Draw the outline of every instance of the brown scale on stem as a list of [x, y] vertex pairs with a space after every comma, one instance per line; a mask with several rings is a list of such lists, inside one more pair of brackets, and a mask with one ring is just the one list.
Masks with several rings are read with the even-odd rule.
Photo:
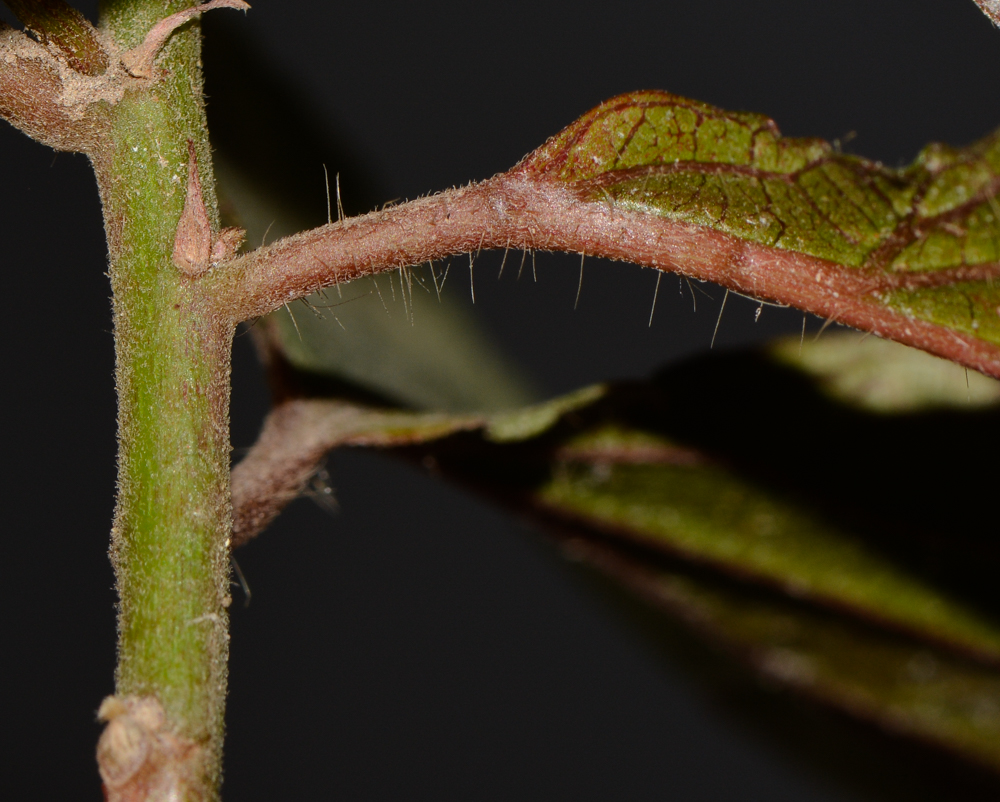
[[212, 236], [211, 225], [203, 198], [197, 163], [197, 156], [193, 141], [188, 139], [189, 158], [187, 192], [184, 208], [176, 233], [173, 251], [173, 263], [185, 274], [192, 277], [200, 276], [209, 269], [212, 252]]
[[177, 228], [172, 256], [175, 266], [189, 277], [196, 278], [207, 272], [212, 265], [231, 259], [236, 255], [245, 238], [245, 230], [233, 227], [221, 229], [217, 237], [213, 235], [210, 219], [205, 205], [197, 163], [196, 149], [192, 141], [188, 140], [189, 161], [187, 191], [184, 208]]
[[98, 719], [107, 723], [97, 746], [98, 765], [104, 788], [106, 802], [168, 802], [181, 799], [191, 799], [190, 792], [198, 786], [199, 752], [203, 751], [197, 744], [170, 731], [163, 708], [154, 697], [123, 697], [109, 696], [104, 699], [98, 712]]

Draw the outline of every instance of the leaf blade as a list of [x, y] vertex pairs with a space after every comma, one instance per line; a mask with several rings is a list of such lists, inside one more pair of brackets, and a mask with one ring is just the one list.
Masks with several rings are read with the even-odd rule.
[[618, 95], [592, 110], [530, 155], [518, 167], [534, 175], [571, 184], [591, 201], [612, 200], [623, 208], [706, 226], [758, 244], [799, 252], [849, 266], [920, 272], [996, 262], [997, 254], [981, 240], [966, 256], [959, 247], [932, 247], [924, 258], [900, 258], [917, 237], [923, 245], [926, 227], [955, 240], [964, 223], [973, 223], [977, 235], [986, 224], [998, 222], [986, 213], [1000, 188], [1000, 132], [959, 151], [942, 145], [928, 145], [909, 168], [895, 169], [838, 151], [821, 139], [783, 138], [774, 121], [762, 115], [728, 111], [666, 92], [650, 91]]
[[946, 652], [942, 652], [797, 605], [659, 565], [618, 552], [607, 544], [563, 533], [566, 550], [571, 557], [600, 571], [660, 610], [684, 622], [728, 655], [778, 686], [806, 696], [895, 733], [935, 745], [995, 771], [1000, 770], [997, 711], [1000, 707], [1000, 674], [995, 669], [968, 662]]
[[[844, 373], [851, 392], [830, 391], [831, 400], [810, 404], [793, 385], [777, 382], [757, 357], [744, 366], [764, 382], [753, 386], [728, 356], [716, 354], [696, 364], [731, 377], [732, 385], [714, 385], [710, 376], [680, 365], [649, 384], [593, 387], [517, 413], [463, 416], [366, 408], [333, 399], [289, 401], [276, 415], [295, 406], [311, 411], [302, 432], [315, 464], [328, 447], [347, 444], [384, 446], [528, 515], [559, 541], [568, 541], [570, 556], [586, 561], [685, 623], [770, 681], [890, 730], [933, 744], [999, 771], [995, 709], [1000, 709], [1000, 623], [996, 608], [965, 586], [973, 582], [992, 589], [989, 560], [976, 553], [986, 571], [963, 577], [962, 588], [948, 582], [936, 557], [931, 575], [872, 535], [880, 526], [877, 513], [871, 528], [855, 531], [841, 521], [827, 524], [820, 500], [797, 497], [758, 460], [742, 462], [737, 447], [726, 454], [703, 429], [704, 421], [735, 405], [752, 419], [772, 428], [732, 387], [756, 397], [766, 385], [774, 397], [757, 399], [762, 408], [774, 407], [777, 421], [796, 408], [821, 431], [855, 431], [860, 444], [893, 421], [933, 453], [933, 439], [923, 429], [937, 421], [963, 441], [969, 440], [952, 417], [938, 419], [942, 412], [893, 414], [892, 410], [947, 407], [953, 417], [971, 406], [941, 381], [939, 360], [884, 343], [853, 360], [824, 353], [825, 341], [805, 345], [797, 360], [798, 341], [769, 351], [778, 371], [806, 373], [817, 396]], [[871, 375], [887, 374], [890, 363], [904, 362], [891, 393], [869, 387]], [[898, 472], [898, 462], [913, 459], [882, 444], [878, 453], [884, 472]], [[979, 432], [997, 417], [996, 407], [978, 407], [966, 429]], [[920, 532], [905, 532], [904, 553], [921, 551]], [[233, 506], [244, 509], [236, 467]], [[995, 381], [988, 386], [983, 402], [998, 397]], [[691, 406], [705, 407], [703, 420], [692, 417]], [[946, 382], [964, 384], [960, 368]], [[890, 496], [893, 510], [907, 500]], [[861, 350], [855, 336], [843, 345]], [[702, 388], [684, 399], [684, 387]], [[882, 497], [891, 492], [881, 479]]]
[[790, 597], [809, 600], [941, 644], [1000, 666], [1000, 627], [878, 555], [859, 539], [827, 525], [714, 464], [603, 464], [596, 476], [590, 464], [565, 465], [533, 495], [545, 511], [600, 531], [785, 592]]

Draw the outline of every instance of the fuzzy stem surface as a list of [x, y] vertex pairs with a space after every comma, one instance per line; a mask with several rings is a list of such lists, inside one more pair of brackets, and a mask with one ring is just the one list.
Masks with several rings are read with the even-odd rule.
[[764, 246], [706, 227], [584, 200], [566, 184], [533, 175], [520, 166], [494, 178], [296, 234], [232, 260], [211, 278], [220, 301], [229, 303], [235, 323], [261, 316], [323, 287], [458, 254], [489, 249], [512, 249], [563, 251], [625, 261], [713, 282], [755, 298], [790, 304], [828, 319], [908, 344], [1000, 379], [1000, 346], [908, 315], [883, 303], [882, 295], [893, 290], [975, 280], [992, 281], [1000, 277], [1000, 262], [962, 267], [927, 275], [889, 274], [854, 269], [805, 253]]
[[[161, 71], [144, 90], [129, 92], [114, 108], [107, 145], [92, 155], [101, 193], [109, 248], [119, 406], [119, 478], [111, 551], [119, 593], [119, 634], [116, 694], [120, 699], [153, 699], [165, 720], [149, 727], [149, 737], [170, 746], [159, 751], [162, 765], [141, 767], [118, 787], [108, 788], [110, 772], [102, 766], [108, 798], [202, 800], [218, 798], [228, 651], [228, 538], [230, 529], [228, 404], [232, 325], [217, 313], [198, 280], [185, 275], [171, 261], [175, 236], [185, 201], [189, 140], [198, 156], [209, 219], [218, 228], [201, 84], [199, 27], [194, 21], [172, 35], [156, 62]], [[134, 46], [159, 19], [190, 4], [128, 0], [104, 4], [101, 23], [123, 48]]]

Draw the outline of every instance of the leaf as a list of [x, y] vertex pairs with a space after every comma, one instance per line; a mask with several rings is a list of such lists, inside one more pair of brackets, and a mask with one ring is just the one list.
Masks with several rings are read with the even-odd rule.
[[[257, 533], [264, 518], [253, 519], [255, 509], [271, 517], [302, 488], [328, 448], [347, 444], [383, 446], [459, 481], [530, 517], [581, 558], [675, 617], [772, 681], [899, 733], [927, 741], [1000, 771], [996, 710], [1000, 710], [1000, 615], [994, 591], [997, 548], [988, 507], [953, 504], [956, 497], [987, 498], [993, 483], [974, 457], [980, 449], [996, 450], [1000, 409], [984, 402], [997, 394], [995, 384], [983, 378], [978, 405], [970, 404], [962, 370], [928, 356], [846, 334], [834, 334], [811, 344], [789, 340], [758, 354], [711, 355], [671, 369], [647, 383], [593, 387], [517, 412], [459, 416], [370, 408], [341, 400], [316, 398], [287, 401], [270, 417], [260, 442], [234, 471], [235, 546]], [[870, 483], [843, 468], [861, 452], [875, 460], [879, 471]], [[797, 454], [804, 448], [825, 456], [805, 471]], [[792, 413], [809, 428], [780, 433]]]
[[993, 287], [1000, 257], [1000, 132], [959, 151], [937, 143], [924, 149], [911, 166], [897, 170], [837, 151], [821, 140], [783, 138], [772, 120], [757, 114], [730, 112], [658, 91], [618, 96], [589, 113], [529, 157], [523, 168], [572, 184], [591, 201], [702, 226], [766, 247], [798, 252], [833, 262], [864, 278], [878, 301], [912, 318], [926, 320], [996, 344], [1000, 343], [1000, 290]]
[[674, 617], [679, 618], [738, 661], [748, 665], [771, 682], [828, 704], [896, 733], [934, 744], [1000, 771], [1000, 671], [972, 663], [950, 654], [799, 605], [748, 591], [743, 588], [675, 570], [619, 552], [607, 544], [563, 533], [566, 552], [570, 558], [591, 565]]
[[727, 111], [665, 92], [651, 91], [619, 95], [589, 112], [507, 172], [489, 180], [290, 237], [236, 261], [226, 296], [241, 298], [240, 315], [251, 315], [318, 287], [485, 248], [549, 249], [629, 261], [714, 282], [747, 295], [796, 306], [834, 321], [912, 345], [1000, 378], [1000, 253], [1000, 131], [960, 150], [932, 143], [907, 168], [895, 169], [838, 151], [825, 141], [782, 137], [775, 123], [762, 115]]
[[[738, 450], [720, 454], [709, 436], [681, 442], [664, 424], [686, 408], [682, 386], [706, 387], [706, 377], [691, 381], [682, 367], [648, 386], [591, 387], [520, 412], [478, 417], [368, 409], [337, 400], [303, 400], [286, 403], [273, 414], [258, 445], [234, 472], [234, 506], [239, 520], [245, 494], [240, 488], [244, 475], [262, 472], [253, 464], [272, 465], [263, 473], [300, 478], [276, 494], [285, 500], [304, 484], [304, 474], [288, 470], [289, 459], [311, 467], [332, 446], [354, 443], [396, 446], [437, 440], [458, 430], [482, 429], [486, 439], [453, 473], [487, 485], [499, 483], [551, 515], [582, 522], [600, 531], [831, 607], [1000, 663], [1000, 629], [934, 587], [850, 530], [849, 521], [827, 523], [823, 503], [810, 496], [780, 476], [769, 475], [766, 462], [741, 471]], [[833, 429], [838, 407], [814, 408], [821, 429]], [[704, 361], [705, 368], [740, 378], [731, 363], [719, 358]], [[805, 412], [811, 388], [791, 401]], [[506, 443], [532, 445], [501, 457]], [[861, 412], [846, 421], [863, 435]], [[895, 353], [875, 353], [890, 365]], [[787, 394], [790, 387], [775, 383], [775, 391]], [[884, 454], [882, 460], [891, 466], [893, 454]], [[927, 452], [928, 464], [934, 464], [934, 452]], [[766, 396], [757, 403], [775, 406]], [[704, 397], [693, 402], [706, 409]], [[671, 386], [674, 373], [682, 379]]]
[[850, 332], [838, 332], [804, 344], [797, 338], [786, 338], [775, 343], [769, 351], [776, 359], [811, 376], [825, 392], [837, 400], [874, 412], [895, 413], [947, 408], [968, 409], [986, 407], [1000, 403], [1000, 382], [975, 372], [970, 373], [958, 365], [899, 344]]
[[929, 145], [909, 168], [898, 170], [839, 152], [822, 140], [783, 138], [772, 120], [758, 114], [730, 112], [663, 92], [640, 92], [613, 98], [584, 116], [529, 157], [522, 168], [542, 176], [574, 184], [595, 201], [611, 202], [614, 206], [706, 226], [761, 245], [795, 251], [882, 274], [931, 272], [994, 263], [1000, 258], [1000, 225], [993, 208], [1000, 181], [1000, 133], [958, 152], [943, 145]]
[[[783, 499], [717, 465], [688, 458], [676, 465], [667, 460], [619, 462], [615, 457], [598, 457], [588, 435], [565, 445], [551, 479], [533, 491], [532, 497], [546, 512], [679, 558], [714, 567], [722, 573], [778, 589], [789, 595], [858, 616], [1000, 665], [1000, 627], [934, 589], [931, 585], [887, 559], [856, 536], [837, 529]], [[620, 448], [613, 433], [600, 431], [611, 456]], [[575, 459], [575, 448], [581, 446], [587, 459]], [[636, 431], [624, 431], [625, 440], [635, 440]]]
[[606, 395], [606, 387], [598, 385], [583, 388], [572, 393], [514, 411], [491, 415], [484, 433], [487, 439], [498, 443], [523, 441], [540, 435], [547, 431], [563, 417], [577, 410], [587, 407]]
[[350, 285], [342, 298], [329, 291], [273, 313], [268, 328], [273, 343], [297, 369], [342, 379], [397, 402], [420, 409], [462, 412], [516, 408], [534, 400], [531, 390], [513, 365], [480, 330], [474, 317], [446, 295], [439, 302], [428, 272], [414, 270], [415, 274], [373, 278], [368, 286]]

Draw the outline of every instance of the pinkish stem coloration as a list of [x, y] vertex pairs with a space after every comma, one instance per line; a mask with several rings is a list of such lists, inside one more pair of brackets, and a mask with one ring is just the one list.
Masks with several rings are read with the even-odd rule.
[[539, 177], [523, 165], [492, 179], [308, 231], [285, 239], [234, 260], [218, 277], [220, 298], [238, 321], [258, 317], [326, 286], [466, 252], [506, 248], [571, 252], [633, 263], [712, 282], [753, 297], [787, 304], [849, 326], [907, 344], [1000, 378], [1000, 347], [951, 329], [911, 317], [885, 304], [883, 298], [889, 291], [1000, 276], [1000, 265], [991, 264], [930, 274], [891, 274], [844, 266], [822, 258], [745, 241], [719, 231], [647, 213], [626, 211], [581, 197], [566, 183]]
[[979, 7], [996, 25], [1000, 26], [1000, 0], [974, 0]]

